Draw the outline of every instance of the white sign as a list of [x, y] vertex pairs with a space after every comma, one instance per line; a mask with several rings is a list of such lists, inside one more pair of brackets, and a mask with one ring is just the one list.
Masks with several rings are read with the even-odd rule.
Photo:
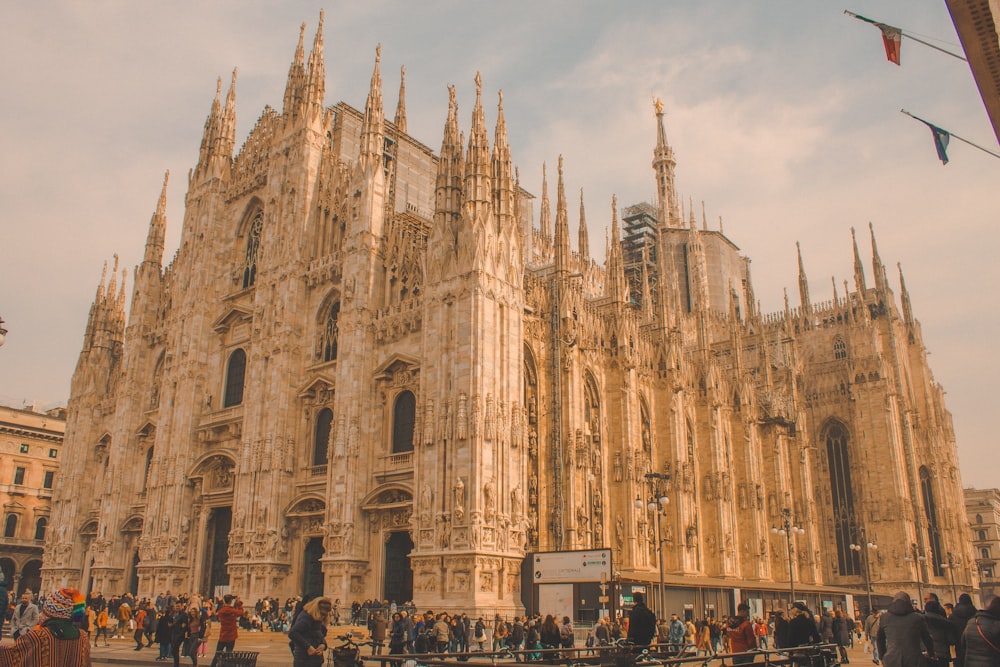
[[537, 553], [533, 557], [533, 583], [576, 582], [596, 582], [607, 581], [612, 578], [611, 549], [605, 550], [573, 551]]

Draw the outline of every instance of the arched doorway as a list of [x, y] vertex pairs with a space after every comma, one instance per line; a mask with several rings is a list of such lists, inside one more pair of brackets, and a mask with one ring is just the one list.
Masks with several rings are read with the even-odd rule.
[[210, 552], [207, 559], [208, 567], [208, 589], [212, 595], [217, 595], [217, 587], [225, 587], [222, 592], [227, 592], [230, 581], [227, 565], [229, 546], [229, 537], [232, 521], [232, 508], [227, 506], [213, 508], [209, 517], [208, 544]]
[[308, 540], [304, 552], [303, 585], [303, 593], [321, 595], [324, 591], [325, 581], [321, 563], [321, 559], [325, 552], [322, 537], [313, 537]]
[[400, 603], [406, 602], [413, 599], [413, 574], [410, 563], [409, 555], [414, 546], [408, 531], [393, 531], [386, 543], [383, 599]]
[[40, 560], [32, 560], [25, 564], [22, 570], [21, 576], [18, 587], [18, 594], [27, 589], [32, 591], [36, 595], [40, 594], [41, 584], [41, 574], [40, 572], [42, 564]]

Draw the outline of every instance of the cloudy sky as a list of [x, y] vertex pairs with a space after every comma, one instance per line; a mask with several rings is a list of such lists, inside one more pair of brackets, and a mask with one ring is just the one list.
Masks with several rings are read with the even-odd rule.
[[172, 172], [168, 206], [168, 258], [178, 244], [186, 173], [194, 165], [217, 78], [238, 67], [238, 144], [267, 104], [280, 108], [287, 70], [303, 20], [310, 43], [321, 7], [326, 10], [327, 103], [364, 104], [377, 43], [381, 43], [387, 114], [395, 108], [399, 65], [406, 65], [408, 122], [411, 133], [432, 147], [440, 146], [449, 83], [456, 84], [463, 128], [468, 128], [477, 69], [491, 95], [502, 87], [512, 149], [525, 188], [540, 192], [541, 165], [564, 155], [568, 192], [584, 189], [592, 242], [603, 261], [602, 240], [612, 194], [624, 205], [655, 196], [650, 164], [655, 136], [652, 97], [664, 100], [668, 136], [678, 160], [678, 189], [699, 208], [703, 200], [713, 229], [721, 215], [726, 233], [753, 261], [754, 288], [766, 312], [781, 309], [785, 287], [797, 304], [795, 242], [800, 240], [813, 300], [825, 300], [852, 275], [851, 225], [858, 229], [863, 257], [870, 258], [867, 224], [873, 222], [881, 255], [896, 285], [895, 264], [901, 262], [937, 380], [944, 386], [955, 423], [966, 486], [1000, 486], [992, 416], [1000, 382], [1000, 365], [992, 339], [998, 327], [997, 201], [1000, 160], [953, 140], [947, 167], [937, 161], [928, 128], [898, 112], [902, 107], [973, 141], [998, 148], [967, 64], [904, 39], [901, 68], [886, 62], [878, 29], [842, 15], [848, 8], [960, 49], [943, 0], [853, 0], [845, 6], [823, 0], [598, 2], [594, 1], [315, 1], [179, 0], [157, 3], [126, 0], [2, 2], [0, 16], [0, 312], [10, 332], [0, 355], [0, 404], [64, 405], [101, 267], [117, 253], [130, 272], [139, 260], [165, 169]]

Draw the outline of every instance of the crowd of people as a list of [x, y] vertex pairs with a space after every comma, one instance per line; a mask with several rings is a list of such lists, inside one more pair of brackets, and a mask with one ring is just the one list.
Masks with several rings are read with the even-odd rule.
[[[217, 599], [162, 593], [153, 600], [125, 595], [106, 598], [98, 592], [84, 596], [74, 589], [60, 589], [36, 601], [29, 590], [11, 602], [0, 601], [0, 628], [8, 620], [14, 643], [0, 646], [0, 667], [39, 667], [44, 664], [90, 666], [90, 646], [109, 646], [109, 639], [131, 639], [135, 652], [158, 645], [158, 661], [171, 661], [178, 667], [183, 657], [197, 667], [201, 658], [207, 659], [209, 640], [216, 639], [211, 665], [216, 667], [221, 653], [233, 650], [240, 630], [287, 633], [294, 667], [321, 667], [328, 649], [328, 627], [342, 623], [367, 627], [373, 654], [520, 652], [521, 659], [558, 659], [560, 649], [577, 648], [578, 634], [569, 616], [539, 615], [487, 618], [460, 613], [417, 612], [412, 603], [400, 605], [387, 601], [355, 601], [348, 607], [326, 597], [263, 598], [250, 606], [231, 594]], [[585, 648], [623, 643], [641, 646], [656, 644], [660, 651], [676, 655], [712, 656], [730, 653], [733, 665], [754, 662], [754, 649], [785, 649], [815, 644], [833, 644], [839, 648], [841, 664], [849, 663], [847, 648], [860, 641], [876, 665], [900, 667], [1000, 667], [1000, 597], [995, 597], [985, 609], [977, 610], [966, 593], [954, 604], [942, 604], [935, 593], [927, 593], [921, 607], [900, 591], [887, 608], [856, 619], [842, 611], [823, 608], [814, 614], [801, 600], [786, 611], [774, 610], [765, 618], [751, 617], [749, 604], [740, 603], [735, 616], [719, 619], [657, 618], [637, 592], [631, 611], [599, 619], [589, 630], [579, 630]], [[42, 663], [42, 656], [59, 656], [59, 661]]]

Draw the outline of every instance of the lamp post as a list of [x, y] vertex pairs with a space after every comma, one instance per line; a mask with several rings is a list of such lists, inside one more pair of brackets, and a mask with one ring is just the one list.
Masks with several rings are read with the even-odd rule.
[[868, 609], [867, 614], [870, 615], [873, 609], [873, 603], [871, 583], [870, 562], [870, 553], [878, 548], [877, 544], [867, 540], [864, 528], [863, 526], [859, 528], [860, 536], [860, 544], [850, 544], [848, 548], [860, 554], [864, 562], [864, 570]]
[[926, 561], [926, 556], [921, 554], [916, 543], [911, 543], [911, 555], [907, 555], [904, 560], [915, 563], [916, 571], [916, 580], [918, 592], [919, 603], [922, 607], [923, 598], [922, 597], [922, 583], [920, 573], [920, 563]]
[[787, 550], [789, 573], [790, 596], [791, 594], [790, 604], [795, 603], [795, 594], [792, 538], [793, 534], [804, 534], [806, 530], [793, 524], [791, 516], [791, 511], [788, 507], [781, 510], [782, 519], [778, 526], [770, 528], [772, 533], [785, 536], [787, 545]]
[[644, 475], [648, 485], [649, 498], [645, 501], [638, 497], [635, 502], [637, 509], [641, 511], [645, 510], [651, 513], [655, 513], [655, 521], [657, 564], [659, 583], [659, 593], [657, 597], [656, 608], [657, 615], [663, 614], [666, 605], [665, 598], [664, 564], [663, 559], [663, 534], [661, 522], [666, 514], [669, 498], [667, 494], [667, 484], [671, 476], [663, 473], [651, 472]]
[[954, 575], [954, 569], [961, 566], [961, 561], [954, 558], [953, 554], [949, 551], [947, 554], [947, 562], [940, 564], [942, 568], [947, 568], [949, 572], [950, 581], [953, 597], [952, 596], [953, 603], [957, 603], [957, 598], [958, 598]]

